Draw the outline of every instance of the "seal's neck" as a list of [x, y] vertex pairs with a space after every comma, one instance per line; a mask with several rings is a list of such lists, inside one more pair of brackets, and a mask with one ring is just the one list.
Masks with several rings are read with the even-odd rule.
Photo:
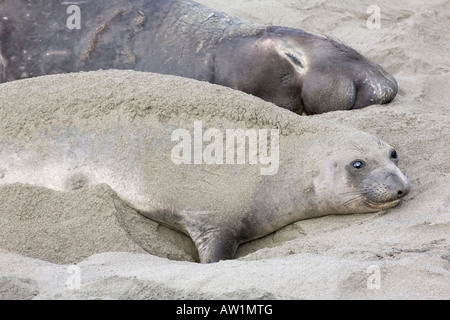
[[253, 224], [258, 224], [260, 233], [256, 235], [248, 235], [252, 238], [256, 238], [267, 234], [294, 222], [305, 219], [320, 216], [317, 212], [317, 208], [314, 201], [314, 192], [312, 184], [306, 181], [300, 172], [294, 175], [292, 170], [287, 170], [280, 172], [277, 175], [264, 177], [255, 191], [254, 202], [252, 208], [251, 220]]

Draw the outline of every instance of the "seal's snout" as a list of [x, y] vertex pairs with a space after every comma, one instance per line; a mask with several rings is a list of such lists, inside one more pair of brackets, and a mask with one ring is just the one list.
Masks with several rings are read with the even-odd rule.
[[385, 193], [384, 202], [388, 202], [392, 201], [399, 200], [408, 194], [410, 190], [410, 184], [407, 178], [403, 174], [401, 171], [397, 169], [393, 172], [387, 173], [385, 180], [383, 184]]
[[401, 178], [403, 179], [399, 179], [400, 181], [397, 186], [395, 195], [397, 199], [400, 199], [409, 194], [410, 190], [410, 184], [408, 180], [404, 177]]
[[357, 109], [365, 107], [369, 105], [378, 104], [383, 104], [391, 102], [395, 97], [398, 91], [398, 86], [397, 82], [394, 77], [386, 73], [384, 70], [380, 69], [378, 75], [369, 77], [360, 81], [356, 86], [357, 88], [357, 95], [352, 109]]
[[394, 77], [388, 74], [383, 74], [384, 78], [380, 82], [380, 88], [378, 91], [378, 100], [377, 102], [381, 104], [391, 102], [395, 97], [398, 91], [398, 86], [397, 82]]
[[[374, 208], [383, 209], [391, 207], [395, 205], [410, 192], [410, 184], [407, 178], [398, 170], [387, 172], [383, 170], [373, 174], [363, 187], [363, 193], [365, 197]], [[375, 183], [374, 181], [379, 181]]]

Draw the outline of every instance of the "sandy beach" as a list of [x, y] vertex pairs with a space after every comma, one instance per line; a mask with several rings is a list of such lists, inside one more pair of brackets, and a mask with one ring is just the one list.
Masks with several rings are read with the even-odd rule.
[[[411, 181], [411, 193], [396, 207], [376, 213], [325, 217], [299, 221], [265, 237], [240, 245], [236, 259], [206, 265], [197, 263], [196, 247], [186, 236], [143, 217], [121, 202], [108, 185], [92, 186], [69, 192], [63, 192], [22, 184], [0, 185], [0, 299], [444, 299], [450, 299], [450, 112], [449, 100], [450, 66], [449, 2], [443, 0], [423, 1], [342, 1], [200, 0], [202, 4], [252, 22], [293, 27], [329, 35], [340, 40], [382, 66], [398, 80], [399, 92], [394, 101], [385, 105], [376, 105], [358, 110], [332, 112], [315, 116], [325, 122], [351, 126], [373, 134], [395, 147], [401, 159], [399, 166]], [[380, 10], [380, 28], [368, 28], [367, 22], [371, 14], [366, 9], [375, 4]], [[198, 91], [204, 88], [193, 80], [189, 80]], [[18, 81], [15, 87], [19, 91], [21, 85]]]

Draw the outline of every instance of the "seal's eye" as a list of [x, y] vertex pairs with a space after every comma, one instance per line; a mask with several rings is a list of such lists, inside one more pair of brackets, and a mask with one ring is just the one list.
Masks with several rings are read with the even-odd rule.
[[356, 160], [351, 163], [351, 164], [354, 168], [359, 169], [363, 168], [365, 165], [366, 164], [362, 161], [360, 160]]
[[392, 159], [397, 159], [398, 158], [396, 150], [392, 150], [390, 155]]

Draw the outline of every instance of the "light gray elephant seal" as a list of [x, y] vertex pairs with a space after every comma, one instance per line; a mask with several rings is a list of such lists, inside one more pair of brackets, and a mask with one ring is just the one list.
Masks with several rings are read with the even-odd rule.
[[298, 113], [316, 114], [336, 110], [348, 110], [391, 101], [397, 93], [397, 81], [381, 67], [342, 43], [326, 36], [313, 34], [298, 29], [252, 24], [216, 11], [188, 0], [91, 0], [65, 3], [58, 0], [36, 1], [14, 0], [3, 0], [0, 6], [0, 82], [50, 74], [103, 69], [128, 69], [183, 76], [226, 86], [249, 93]]
[[[179, 77], [118, 70], [47, 76], [0, 84], [0, 184], [20, 182], [64, 191], [79, 188], [89, 184], [106, 183], [130, 206], [143, 215], [190, 235], [198, 250], [200, 261], [204, 263], [233, 258], [239, 244], [268, 234], [298, 220], [332, 214], [375, 212], [395, 205], [409, 192], [409, 183], [397, 166], [397, 152], [389, 145], [368, 133], [327, 123], [320, 117], [301, 117], [252, 96], [220, 86]], [[232, 135], [241, 132], [246, 140]]]

